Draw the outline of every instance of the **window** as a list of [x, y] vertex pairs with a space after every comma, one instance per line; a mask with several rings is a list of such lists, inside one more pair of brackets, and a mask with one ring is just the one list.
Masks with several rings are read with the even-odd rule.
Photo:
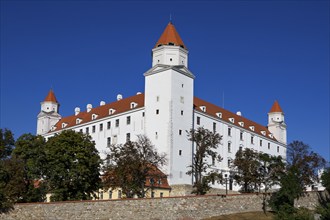
[[184, 84], [181, 84], [182, 89], [184, 86]]
[[161, 179], [158, 179], [158, 185], [161, 185], [162, 183]]
[[131, 122], [131, 117], [129, 116], [127, 116], [127, 124], [128, 126]]
[[107, 140], [107, 147], [110, 147], [111, 143], [111, 137], [108, 137]]
[[228, 152], [231, 153], [231, 142], [228, 142]]
[[239, 148], [239, 151], [242, 151], [243, 147], [241, 145]]
[[163, 198], [163, 192], [160, 193], [160, 198]]
[[109, 199], [112, 199], [112, 192], [113, 191], [109, 190]]
[[115, 127], [119, 127], [119, 119], [116, 119]]
[[231, 136], [231, 128], [229, 126], [228, 131], [228, 136]]
[[215, 163], [215, 158], [216, 157], [212, 156], [212, 164], [214, 167]]
[[197, 125], [200, 125], [200, 117], [197, 117]]
[[142, 117], [146, 116], [145, 115], [145, 112], [142, 112]]
[[182, 130], [179, 130], [179, 135], [182, 135]]
[[129, 142], [130, 140], [130, 133], [127, 133], [126, 136], [126, 142]]
[[119, 200], [122, 196], [122, 191], [120, 189], [118, 192], [118, 198]]
[[155, 132], [155, 138], [158, 139], [158, 132]]
[[92, 125], [92, 133], [95, 133], [96, 128], [95, 124], [93, 127]]
[[153, 178], [150, 178], [149, 182], [150, 180], [150, 185], [154, 185], [155, 183], [154, 179]]
[[116, 134], [115, 136], [114, 134], [113, 139], [113, 144], [117, 144], [117, 139], [118, 139]]
[[277, 146], [277, 152], [279, 152], [279, 146]]
[[154, 198], [155, 196], [155, 192], [151, 192], [151, 198]]
[[181, 110], [181, 115], [183, 115], [183, 110]]
[[182, 171], [180, 171], [179, 176], [181, 179], [183, 175]]
[[270, 149], [270, 143], [268, 143], [268, 149]]
[[99, 126], [99, 130], [102, 131], [103, 131], [103, 124], [100, 124]]
[[[169, 45], [172, 45], [173, 44], [174, 46], [173, 42], [172, 44], [170, 42]], [[172, 58], [170, 58], [170, 61], [172, 61]]]
[[89, 127], [87, 127], [86, 130], [86, 134], [89, 134]]
[[262, 140], [260, 140], [260, 146], [262, 146]]
[[243, 132], [240, 132], [240, 140], [243, 140]]
[[254, 136], [251, 136], [251, 144], [254, 144]]
[[184, 103], [184, 97], [182, 95], [180, 98], [180, 102], [183, 103]]
[[179, 156], [183, 155], [182, 154], [182, 150], [179, 150]]
[[213, 132], [216, 132], [216, 123], [214, 121], [213, 126]]
[[101, 191], [99, 197], [99, 199], [103, 200], [103, 191]]
[[227, 162], [228, 163], [228, 167], [230, 167], [231, 163], [231, 160], [229, 158]]
[[83, 131], [83, 129], [80, 129], [79, 132], [82, 133]]
[[159, 112], [159, 109], [156, 109], [156, 113], [158, 116]]
[[159, 96], [157, 96], [156, 99], [157, 102], [159, 102]]
[[108, 121], [107, 124], [107, 129], [110, 129], [111, 127], [111, 121]]

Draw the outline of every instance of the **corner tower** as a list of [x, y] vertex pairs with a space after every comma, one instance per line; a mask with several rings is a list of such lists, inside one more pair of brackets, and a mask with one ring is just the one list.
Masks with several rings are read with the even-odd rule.
[[188, 68], [188, 51], [186, 47], [181, 38], [176, 30], [174, 25], [170, 22], [169, 22], [155, 46], [152, 50], [152, 66], [154, 66], [158, 64], [173, 65], [182, 65]]
[[164, 172], [169, 175], [169, 184], [191, 184], [191, 177], [186, 174], [187, 168], [192, 162], [192, 143], [188, 141], [186, 132], [192, 128], [193, 120], [193, 104], [194, 82], [194, 75], [188, 70], [188, 51], [185, 45], [181, 39], [173, 24], [170, 22], [165, 29], [152, 51], [152, 68], [144, 73], [145, 79], [145, 132], [159, 152], [166, 153], [168, 160]]
[[284, 144], [287, 144], [287, 127], [285, 123], [284, 113], [283, 112], [277, 100], [276, 100], [273, 105], [271, 109], [268, 114], [268, 128], [269, 130], [274, 136], [278, 141]]
[[59, 108], [60, 104], [58, 102], [52, 89], [51, 89], [46, 97], [42, 103], [41, 101], [41, 110], [37, 117], [37, 135], [41, 135], [46, 133], [50, 131], [51, 127], [57, 123], [61, 118], [61, 115], [59, 115]]

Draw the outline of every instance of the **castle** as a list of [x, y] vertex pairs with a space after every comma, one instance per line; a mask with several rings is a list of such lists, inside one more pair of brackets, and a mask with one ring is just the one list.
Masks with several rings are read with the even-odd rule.
[[[234, 113], [194, 96], [194, 74], [188, 69], [188, 50], [172, 23], [170, 22], [152, 50], [152, 67], [144, 73], [145, 81], [145, 91], [125, 99], [119, 94], [116, 101], [109, 103], [101, 101], [99, 106], [95, 107], [88, 103], [87, 108], [84, 112], [79, 107], [75, 108], [73, 115], [65, 117], [59, 116], [59, 104], [52, 89], [41, 104], [41, 111], [38, 116], [37, 133], [45, 137], [46, 139], [64, 130], [69, 129], [90, 134], [103, 158], [107, 147], [113, 144], [122, 144], [129, 140], [134, 141], [139, 134], [146, 134], [159, 152], [166, 152], [168, 159], [168, 164], [162, 169], [168, 176], [169, 184], [192, 184], [193, 178], [186, 174], [189, 165], [191, 165], [195, 144], [188, 140], [186, 132], [193, 128], [203, 127], [220, 134], [222, 139], [217, 151], [224, 159], [219, 163], [215, 163], [210, 159], [213, 169], [221, 170], [225, 175], [230, 175], [229, 166], [239, 149], [250, 148], [273, 155], [280, 155], [286, 159], [286, 126], [283, 111], [276, 100], [268, 113], [268, 125], [264, 126], [243, 117], [240, 112]], [[229, 189], [237, 190], [238, 186], [229, 181]], [[211, 186], [217, 188], [225, 187], [216, 183]]]

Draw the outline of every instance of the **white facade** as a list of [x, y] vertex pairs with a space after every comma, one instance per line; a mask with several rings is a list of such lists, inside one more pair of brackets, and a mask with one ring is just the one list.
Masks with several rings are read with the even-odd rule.
[[[152, 68], [145, 73], [145, 93], [122, 99], [106, 104], [102, 101], [100, 106], [94, 108], [90, 106], [85, 111], [75, 110], [72, 116], [55, 119], [59, 121], [46, 131], [38, 129], [37, 133], [49, 138], [62, 130], [69, 129], [90, 134], [101, 156], [104, 157], [104, 153], [110, 144], [124, 144], [128, 139], [135, 141], [138, 134], [146, 134], [159, 152], [166, 152], [168, 159], [168, 163], [162, 170], [169, 175], [169, 184], [192, 184], [192, 177], [187, 175], [188, 167], [192, 162], [194, 144], [188, 140], [186, 131], [201, 126], [219, 133], [222, 137], [218, 152], [224, 159], [219, 163], [215, 163], [213, 167], [229, 174], [228, 166], [238, 150], [247, 147], [273, 155], [280, 155], [286, 159], [286, 126], [275, 126], [271, 118], [280, 117], [281, 125], [285, 125], [283, 112], [269, 113], [269, 129], [252, 121], [207, 102], [194, 97], [194, 75], [188, 70], [188, 52], [179, 38], [180, 44], [175, 42], [179, 35], [175, 32], [166, 34], [173, 37], [167, 41], [163, 39], [152, 51]], [[224, 186], [216, 184], [212, 187], [224, 188]], [[233, 189], [239, 189], [234, 185], [229, 185]], [[38, 123], [43, 120], [38, 119]]]

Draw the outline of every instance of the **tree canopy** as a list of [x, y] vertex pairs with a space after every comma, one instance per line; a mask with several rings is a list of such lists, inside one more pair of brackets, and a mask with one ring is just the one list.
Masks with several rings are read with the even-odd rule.
[[[188, 175], [192, 175], [194, 178], [193, 190], [192, 193], [199, 195], [204, 195], [210, 188], [209, 183], [215, 180], [220, 181], [222, 180], [222, 174], [217, 171], [218, 170], [211, 169], [212, 163], [216, 161], [219, 162], [222, 160], [221, 156], [217, 153], [217, 149], [222, 137], [217, 133], [211, 131], [202, 127], [196, 129], [191, 129], [188, 133], [188, 139], [193, 142], [195, 146], [195, 150], [193, 153], [193, 163], [188, 167], [189, 169], [187, 173]], [[205, 160], [211, 156], [212, 162]]]
[[47, 162], [46, 165], [45, 178], [49, 191], [51, 194], [51, 201], [81, 200], [90, 199], [100, 187], [100, 158], [98, 152], [95, 147], [95, 143], [92, 141], [90, 136], [82, 133], [77, 133], [71, 130], [65, 130], [49, 139], [45, 146], [45, 154]]
[[141, 198], [145, 197], [147, 191], [152, 188], [152, 184], [146, 184], [146, 179], [157, 178], [152, 175], [160, 175], [154, 170], [162, 167], [166, 162], [166, 155], [158, 153], [150, 141], [146, 136], [140, 135], [139, 134], [137, 142], [128, 141], [127, 143], [118, 145], [111, 145], [107, 157], [104, 178], [104, 187], [114, 189], [120, 187], [127, 198], [131, 198], [135, 195]]
[[14, 147], [15, 142], [13, 133], [8, 129], [5, 128], [5, 129], [0, 128], [0, 159], [3, 159], [10, 156], [12, 151]]

